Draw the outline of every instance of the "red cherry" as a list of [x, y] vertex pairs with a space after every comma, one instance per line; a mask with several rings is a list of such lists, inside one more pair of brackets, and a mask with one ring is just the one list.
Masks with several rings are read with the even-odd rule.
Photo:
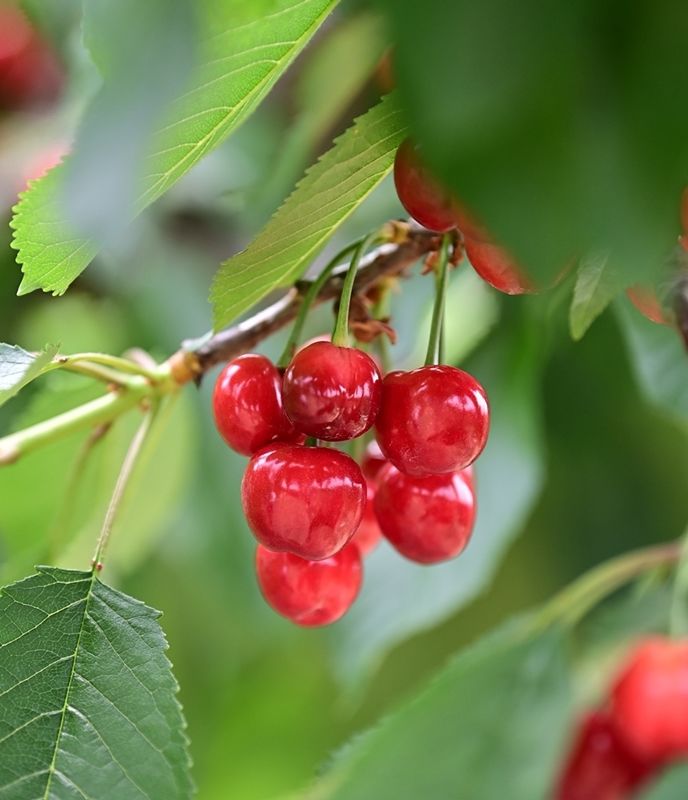
[[242, 504], [249, 526], [260, 543], [274, 551], [286, 551], [310, 560], [326, 559], [342, 549], [356, 531], [362, 519], [366, 498], [365, 481], [358, 465], [347, 454], [328, 448], [277, 445], [267, 447], [257, 453], [248, 464], [242, 483]]
[[215, 385], [213, 397], [213, 408], [217, 428], [230, 447], [241, 454], [250, 456], [262, 447], [276, 441], [297, 442], [301, 438], [284, 412], [282, 405], [281, 391], [282, 377], [273, 363], [263, 355], [247, 354], [239, 357], [228, 363], [219, 376]]
[[372, 440], [368, 444], [363, 458], [361, 464], [361, 469], [366, 479], [374, 482], [382, 468], [388, 463], [381, 450], [376, 440]]
[[340, 441], [354, 438], [366, 432], [374, 423], [380, 405], [381, 387], [381, 374], [374, 361], [364, 352], [355, 348], [340, 347], [328, 342], [316, 342], [296, 353], [285, 373], [282, 392], [286, 412], [298, 430], [310, 436], [329, 441]]
[[376, 548], [382, 536], [380, 528], [374, 508], [375, 489], [371, 482], [367, 480], [367, 497], [363, 516], [359, 528], [351, 541], [359, 548], [362, 555], [367, 555]]
[[256, 554], [256, 565], [258, 581], [263, 595], [268, 603], [275, 611], [302, 626], [319, 626], [334, 622], [343, 616], [355, 600], [361, 585], [362, 571], [361, 557], [357, 547], [348, 545], [331, 557], [318, 561], [310, 561], [289, 553], [277, 553], [259, 545]]
[[397, 150], [394, 166], [394, 182], [399, 199], [406, 210], [417, 222], [432, 231], [445, 232], [456, 227], [454, 198], [429, 172], [420, 159], [417, 149], [410, 140], [406, 139]]
[[637, 758], [626, 746], [619, 736], [608, 712], [599, 711], [588, 714], [582, 721], [560, 778], [555, 796], [556, 800], [623, 800], [630, 797], [630, 792], [638, 787], [653, 773], [653, 766]]
[[398, 551], [408, 559], [425, 564], [440, 562], [457, 556], [467, 545], [472, 532], [475, 516], [475, 497], [469, 482], [461, 472], [421, 477], [412, 477], [401, 472], [389, 464], [381, 473], [374, 503], [375, 512], [383, 534]]
[[417, 476], [440, 473], [448, 473], [466, 467], [474, 461], [485, 446], [489, 424], [489, 409], [486, 395], [480, 384], [470, 374], [451, 366], [424, 366], [409, 372], [390, 372], [383, 380], [382, 402], [376, 425], [377, 440], [383, 453], [390, 462], [407, 474]]
[[627, 297], [636, 308], [642, 314], [649, 320], [658, 324], [668, 324], [664, 312], [655, 292], [652, 287], [640, 284], [629, 287], [626, 291]]
[[631, 655], [612, 692], [612, 703], [613, 715], [619, 733], [636, 754], [650, 760], [658, 760], [688, 756], [688, 641], [675, 641], [659, 637], [643, 641]]
[[464, 241], [464, 249], [469, 260], [474, 269], [482, 279], [501, 292], [512, 295], [534, 292], [534, 287], [523, 271], [505, 250], [491, 242], [483, 241], [476, 241], [467, 237]]

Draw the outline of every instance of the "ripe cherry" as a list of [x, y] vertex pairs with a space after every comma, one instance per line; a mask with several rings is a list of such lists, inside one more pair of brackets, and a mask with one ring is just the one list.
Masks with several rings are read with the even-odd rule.
[[421, 477], [412, 477], [401, 472], [389, 464], [380, 474], [374, 504], [376, 515], [384, 535], [397, 550], [408, 559], [425, 564], [440, 562], [457, 556], [467, 545], [473, 529], [475, 514], [475, 499], [473, 489], [465, 475], [459, 472]]
[[374, 508], [375, 489], [371, 482], [367, 480], [367, 497], [364, 512], [360, 525], [353, 538], [352, 541], [359, 549], [362, 555], [367, 555], [377, 547], [382, 536], [380, 528]]
[[358, 594], [362, 578], [362, 568], [361, 557], [357, 547], [350, 544], [332, 556], [320, 561], [310, 561], [289, 553], [274, 552], [259, 545], [256, 554], [256, 568], [259, 585], [266, 600], [275, 611], [302, 626], [318, 626], [336, 622], [350, 607]]
[[499, 291], [512, 295], [516, 295], [534, 291], [534, 287], [522, 270], [504, 249], [488, 241], [479, 241], [468, 238], [464, 240], [464, 248], [467, 256], [476, 273], [484, 280]]
[[608, 712], [600, 711], [588, 714], [582, 721], [560, 778], [554, 800], [624, 800], [648, 778], [653, 770], [652, 765], [635, 757], [620, 737]]
[[649, 320], [658, 324], [667, 324], [666, 317], [655, 291], [651, 286], [641, 284], [637, 284], [626, 289], [627, 296], [636, 309]]
[[688, 641], [677, 641], [656, 637], [642, 642], [631, 655], [612, 692], [612, 706], [613, 716], [619, 733], [638, 756], [650, 760], [658, 760], [688, 756]]
[[284, 412], [281, 393], [282, 377], [273, 363], [263, 355], [247, 354], [239, 357], [228, 363], [220, 374], [215, 385], [213, 397], [213, 408], [217, 428], [228, 444], [239, 453], [250, 456], [262, 447], [276, 441], [296, 442], [302, 438], [296, 431]]
[[409, 372], [394, 371], [385, 376], [383, 383], [382, 402], [376, 425], [377, 440], [385, 457], [401, 471], [416, 476], [440, 473], [449, 473], [466, 467], [474, 461], [486, 445], [489, 423], [489, 409], [486, 395], [480, 384], [470, 374], [451, 366], [442, 365], [422, 367]]
[[373, 360], [364, 352], [355, 348], [340, 347], [328, 342], [315, 342], [296, 353], [284, 375], [283, 390], [284, 405], [287, 414], [298, 430], [310, 436], [329, 441], [340, 441], [352, 439], [364, 433], [374, 424], [380, 404], [382, 379], [378, 368]]
[[242, 505], [248, 524], [259, 542], [271, 550], [289, 552], [310, 560], [326, 559], [341, 550], [357, 530], [363, 515], [366, 498], [365, 481], [358, 465], [346, 454], [329, 448], [286, 445], [272, 445], [255, 454], [248, 465], [242, 481]]

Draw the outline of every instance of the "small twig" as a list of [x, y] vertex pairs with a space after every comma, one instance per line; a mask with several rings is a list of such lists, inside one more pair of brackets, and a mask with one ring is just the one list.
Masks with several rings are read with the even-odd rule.
[[129, 480], [155, 418], [158, 404], [154, 404], [144, 417], [131, 442], [123, 463], [109, 504], [106, 513], [92, 563], [94, 570], [100, 571], [103, 565], [102, 561], [104, 552], [106, 547]]

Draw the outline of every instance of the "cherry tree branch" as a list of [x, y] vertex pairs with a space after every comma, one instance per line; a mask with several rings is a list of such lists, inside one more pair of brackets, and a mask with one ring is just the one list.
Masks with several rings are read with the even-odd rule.
[[[147, 410], [151, 402], [173, 393], [191, 381], [199, 381], [203, 374], [214, 366], [251, 350], [260, 342], [295, 319], [311, 282], [301, 279], [283, 297], [244, 320], [216, 334], [184, 342], [181, 348], [166, 361], [157, 367], [138, 368], [135, 361], [127, 361], [127, 370], [139, 374], [114, 382], [109, 392], [97, 399], [62, 414], [0, 439], [0, 466], [13, 463], [23, 456], [44, 445], [70, 434], [99, 425], [106, 425], [136, 407]], [[364, 293], [384, 279], [402, 273], [422, 257], [439, 249], [441, 236], [406, 223], [389, 223], [390, 242], [372, 251], [362, 259], [354, 285], [354, 293]], [[348, 263], [335, 269], [316, 298], [315, 304], [336, 299], [340, 295]], [[115, 370], [123, 366], [104, 355], [109, 369]], [[96, 360], [99, 354], [87, 354], [89, 363]], [[75, 366], [65, 356], [65, 368]]]

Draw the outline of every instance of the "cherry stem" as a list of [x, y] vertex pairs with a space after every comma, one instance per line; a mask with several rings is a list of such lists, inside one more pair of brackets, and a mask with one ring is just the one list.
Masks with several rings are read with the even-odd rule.
[[278, 368], [286, 368], [292, 359], [302, 335], [303, 330], [308, 313], [314, 301], [319, 294], [339, 262], [362, 244], [364, 240], [361, 239], [349, 245], [340, 251], [330, 260], [311, 284], [301, 303], [294, 325], [284, 349], [277, 363]]
[[369, 235], [359, 242], [354, 251], [350, 265], [344, 280], [342, 289], [337, 317], [331, 340], [334, 345], [342, 347], [350, 347], [349, 324], [349, 312], [351, 299], [360, 261], [366, 250], [380, 238], [379, 231]]
[[449, 235], [445, 234], [442, 239], [436, 271], [436, 294], [431, 324], [428, 347], [425, 363], [427, 365], [436, 365], [441, 363], [442, 355], [444, 310], [448, 278], [449, 247], [450, 241]]
[[92, 563], [94, 571], [100, 571], [104, 552], [108, 542], [128, 483], [149, 433], [158, 410], [159, 406], [157, 402], [153, 401], [151, 407], [145, 414], [144, 418], [134, 436], [127, 451], [108, 506]]
[[688, 531], [682, 536], [679, 559], [674, 579], [670, 612], [670, 633], [673, 638], [683, 638], [688, 632], [688, 613], [686, 609], [686, 600], [688, 596]]

